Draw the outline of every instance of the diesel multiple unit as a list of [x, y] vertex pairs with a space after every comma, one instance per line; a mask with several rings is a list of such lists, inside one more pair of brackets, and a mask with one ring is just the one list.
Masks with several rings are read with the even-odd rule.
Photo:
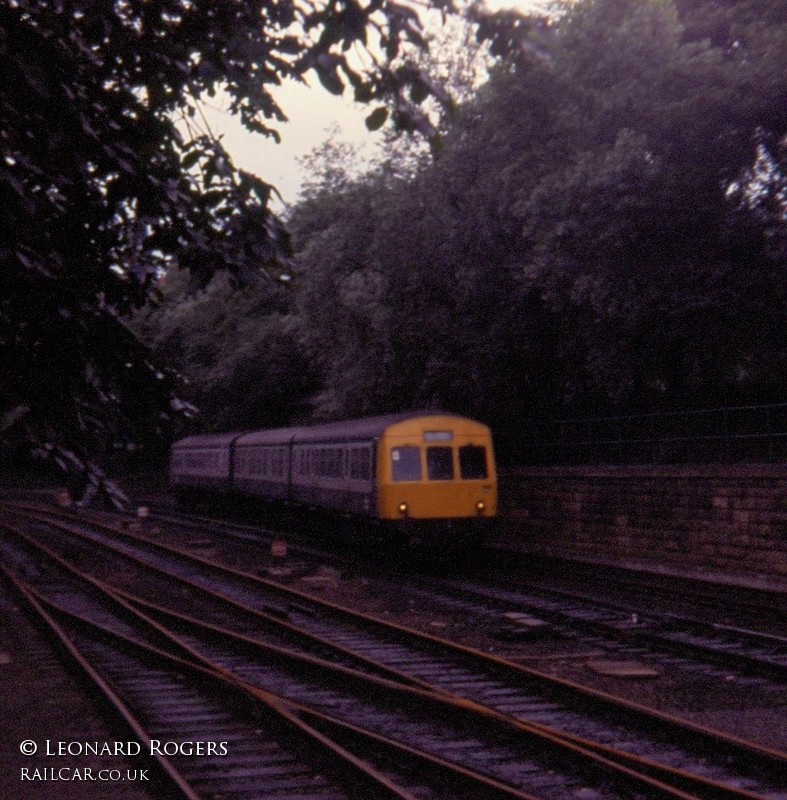
[[310, 426], [188, 437], [172, 445], [169, 479], [179, 496], [188, 499], [205, 495], [224, 495], [292, 503], [377, 521], [419, 538], [438, 529], [471, 534], [497, 514], [497, 480], [489, 427], [464, 417], [438, 412], [390, 415]]

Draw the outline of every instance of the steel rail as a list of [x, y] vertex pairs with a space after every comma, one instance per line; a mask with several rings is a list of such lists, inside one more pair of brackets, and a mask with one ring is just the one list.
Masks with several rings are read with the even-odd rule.
[[[569, 744], [549, 730], [533, 730], [519, 721], [508, 718], [490, 709], [460, 698], [435, 697], [421, 690], [393, 685], [392, 690], [418, 695], [422, 704], [427, 703], [452, 706], [463, 713], [471, 712], [517, 728], [530, 737], [536, 736], [563, 750], [569, 750], [572, 756], [595, 762], [595, 769], [612, 769], [628, 781], [643, 785], [649, 795], [677, 798], [694, 798], [702, 795], [687, 794], [619, 764], [593, 752], [584, 749], [577, 743]], [[137, 613], [145, 622], [170, 639], [190, 657], [203, 663], [204, 668], [249, 687], [247, 681], [210, 660], [191, 646], [183, 643], [182, 639], [143, 614]], [[63, 614], [78, 618], [84, 622], [100, 629], [107, 634], [116, 637], [123, 636], [118, 631], [77, 615], [72, 611], [47, 600], [48, 604], [56, 608]], [[507, 789], [500, 783], [466, 770], [466, 778], [471, 777], [499, 793]], [[86, 582], [112, 596], [112, 592], [103, 587], [103, 582], [88, 576], [82, 576]], [[50, 556], [62, 566], [64, 561], [41, 544], [31, 543], [43, 553]], [[391, 683], [382, 679], [360, 675], [361, 680], [383, 684]], [[346, 721], [332, 719], [325, 715], [321, 715], [323, 719], [346, 728]], [[300, 710], [313, 714], [320, 712], [302, 705]], [[79, 571], [65, 564], [65, 568], [74, 575], [80, 575]], [[729, 796], [739, 798], [757, 796], [739, 793]], [[261, 688], [263, 698], [270, 698], [272, 693]], [[120, 598], [116, 598], [126, 610], [130, 610], [129, 605]], [[420, 754], [436, 763], [441, 762], [426, 754]], [[403, 753], [413, 749], [397, 745]], [[277, 702], [287, 703], [291, 701], [277, 697]], [[509, 790], [508, 797], [526, 796], [521, 794], [512, 794]], [[142, 646], [136, 639], [128, 639], [137, 646]], [[442, 761], [443, 770], [448, 767], [448, 762]], [[209, 632], [215, 634], [220, 632], [210, 627]], [[200, 627], [200, 622], [195, 620], [190, 623]], [[27, 540], [26, 534], [18, 533]], [[165, 651], [157, 650], [161, 656]], [[177, 657], [167, 653], [167, 657]], [[356, 728], [356, 734], [361, 730]]]
[[[787, 612], [787, 589], [770, 588], [743, 583], [720, 583], [707, 576], [690, 577], [684, 574], [662, 573], [633, 566], [627, 567], [617, 566], [611, 563], [574, 560], [555, 556], [539, 556], [539, 561], [548, 572], [556, 565], [570, 565], [569, 570], [592, 585], [602, 583], [606, 591], [611, 586], [624, 590], [635, 589], [638, 593], [663, 597], [666, 591], [675, 593], [683, 598], [688, 597], [700, 604], [710, 608], [728, 610], [729, 592], [734, 591], [738, 596], [737, 605], [762, 616], [775, 613], [783, 615]], [[513, 552], [504, 548], [490, 547], [490, 552]]]
[[[653, 711], [634, 704], [629, 704], [617, 702], [618, 707], [628, 705], [631, 710], [632, 706], [635, 710], [646, 713], [651, 720], [655, 717], [660, 717], [680, 726], [686, 731], [709, 738], [714, 745], [720, 742], [728, 747], [733, 746], [743, 747], [748, 753], [761, 759], [770, 757], [776, 759], [781, 766], [784, 762], [784, 754], [774, 751], [770, 751], [733, 738], [728, 736], [720, 735], [717, 732], [691, 725], [682, 720], [677, 720]], [[240, 573], [234, 570], [229, 570], [230, 572], [241, 575], [246, 579], [252, 580], [259, 583], [267, 585], [272, 583], [244, 573]], [[174, 550], [177, 554], [185, 555], [188, 559], [202, 563], [211, 563], [190, 554], [183, 554], [182, 551]], [[427, 634], [417, 634], [420, 639], [427, 639], [445, 644], [445, 640], [441, 640]], [[528, 670], [518, 665], [512, 665], [507, 661], [508, 666], [513, 666], [521, 672], [528, 673], [532, 675], [541, 675], [532, 670]], [[390, 623], [386, 621], [381, 623], [388, 628], [398, 628], [409, 633], [415, 633], [399, 626], [394, 626]], [[501, 661], [499, 658], [487, 656], [486, 654], [479, 654], [476, 650], [475, 655], [484, 657], [488, 661]], [[545, 676], [553, 684], [560, 683], [576, 688], [575, 685], [564, 682], [558, 682], [549, 676]], [[150, 542], [151, 545], [166, 550], [173, 550], [156, 542]], [[586, 697], [588, 694], [595, 695], [597, 700], [600, 693], [589, 692], [579, 687]], [[345, 609], [333, 606], [333, 604], [326, 604], [352, 616], [354, 612], [349, 612]], [[326, 605], [325, 601], [314, 598], [311, 599], [316, 603], [322, 606]], [[137, 539], [137, 537], [131, 537], [125, 532], [120, 532], [120, 535], [128, 538]], [[311, 597], [302, 593], [295, 593], [305, 599]], [[463, 648], [460, 645], [458, 649], [469, 650], [468, 648]], [[118, 532], [110, 528], [110, 530], [113, 534]], [[601, 695], [602, 698], [610, 699], [608, 696]], [[273, 583], [274, 587], [280, 585]], [[141, 539], [144, 541], [149, 542], [149, 540]], [[287, 590], [290, 594], [293, 591]], [[88, 539], [93, 538], [88, 535]], [[455, 645], [453, 649], [457, 649]]]
[[[667, 612], [642, 611], [608, 600], [602, 601], [584, 594], [532, 583], [531, 591], [618, 611], [628, 620], [634, 615], [639, 620], [636, 625], [622, 628], [614, 623], [598, 622], [595, 628], [587, 620], [565, 613], [562, 617], [553, 615], [551, 619], [581, 626], [598, 634], [608, 634], [618, 640], [624, 638], [627, 643], [634, 639], [646, 644], [657, 643], [669, 652], [681, 654], [692, 653], [725, 668], [734, 668], [744, 673], [761, 676], [781, 682], [787, 681], [787, 637], [748, 630], [735, 626], [707, 622], [683, 615]], [[197, 522], [211, 524], [250, 545], [253, 526], [217, 521], [204, 517], [195, 517]], [[453, 582], [430, 578], [420, 580], [427, 585], [458, 586], [463, 590], [484, 596], [484, 588], [474, 586], [466, 582]], [[298, 544], [293, 549], [309, 555], [318, 555], [340, 560], [335, 554]], [[653, 629], [654, 621], [664, 620], [687, 629], [674, 631]], [[749, 653], [729, 651], [737, 642], [726, 642], [731, 637], [736, 637], [741, 646], [748, 648]], [[156, 514], [156, 520], [169, 519], [183, 526], [175, 515]], [[702, 632], [717, 639], [717, 643], [702, 642]], [[277, 533], [271, 530], [265, 530], [265, 537], [273, 537]], [[249, 532], [249, 536], [240, 536], [235, 528]], [[772, 651], [758, 654], [757, 649]], [[522, 586], [509, 591], [523, 591]], [[525, 596], [520, 602], [528, 603]]]
[[[642, 611], [610, 600], [599, 601], [597, 597], [534, 583], [529, 586], [534, 592], [563, 597], [581, 603], [588, 603], [619, 611], [629, 619], [635, 613], [639, 621], [636, 629], [627, 628], [623, 635], [629, 638], [639, 636], [642, 642], [655, 641], [670, 651], [683, 653], [689, 650], [724, 666], [782, 681], [787, 680], [787, 637], [744, 629], [739, 626], [711, 623], [684, 615], [667, 612]], [[775, 657], [762, 657], [748, 653], [730, 653], [721, 641], [720, 646], [700, 642], [688, 632], [683, 640], [681, 631], [648, 631], [645, 624], [655, 618], [696, 629], [699, 636], [703, 630], [715, 636], [737, 636], [742, 644], [751, 649], [771, 647], [779, 650]], [[220, 527], [223, 533], [232, 535], [250, 545], [252, 532], [260, 533], [259, 529], [252, 526], [184, 514], [191, 524], [196, 522]], [[337, 554], [298, 544], [293, 549], [309, 555], [319, 555], [337, 560]], [[158, 514], [154, 517], [158, 520], [168, 519], [182, 526], [184, 521], [173, 514]], [[456, 584], [482, 595], [484, 590], [463, 582]], [[620, 631], [613, 624], [609, 628], [609, 633], [619, 639]], [[275, 531], [266, 529], [262, 532], [267, 539], [278, 535]], [[602, 622], [595, 632], [605, 633]], [[440, 585], [440, 580], [427, 579], [426, 583], [435, 582]], [[237, 529], [250, 534], [240, 536]], [[451, 581], [444, 581], [445, 585], [451, 586]], [[570, 623], [575, 618], [567, 616]]]
[[[627, 766], [640, 773], [656, 779], [659, 783], [674, 786], [698, 796], [703, 796], [717, 800], [748, 798], [761, 798], [762, 795], [740, 789], [732, 789], [724, 784], [663, 763], [536, 722], [526, 721], [499, 711], [487, 705], [449, 693], [440, 687], [428, 684], [429, 692], [409, 686], [391, 686], [389, 681], [342, 668], [316, 660], [308, 659], [315, 665], [342, 672], [349, 678], [388, 686], [402, 690], [403, 694], [430, 700], [429, 693], [444, 703], [451, 703], [463, 709], [472, 709], [482, 714], [490, 714], [505, 723], [529, 733], [539, 731], [553, 739], [558, 738], [591, 752], [595, 752], [605, 759]], [[110, 589], [113, 593], [122, 597], [132, 604], [159, 618], [168, 619], [244, 645], [266, 651], [272, 650], [269, 646], [226, 629], [206, 623], [199, 619], [170, 610], [120, 590]], [[310, 712], [317, 714], [322, 713], [311, 706], [302, 705]], [[332, 722], [341, 722], [332, 716]], [[290, 651], [286, 651], [287, 656], [293, 655]], [[283, 653], [276, 647], [276, 653]], [[297, 653], [294, 658], [301, 658]]]
[[[70, 661], [75, 664], [81, 673], [98, 691], [100, 695], [116, 713], [122, 723], [140, 743], [145, 745], [148, 750], [152, 738], [144, 726], [108, 683], [90, 663], [69, 638], [63, 629], [46, 610], [29, 587], [0, 561], [0, 570], [16, 591], [18, 595], [47, 627]], [[185, 800], [202, 800], [193, 791], [186, 781], [166, 756], [158, 753], [150, 756], [156, 765], [163, 779]]]
[[[578, 742], [576, 743], [583, 742], [589, 745], [588, 746], [592, 747], [596, 747], [598, 752], [602, 752], [600, 751], [605, 747], [604, 745], [600, 745], [597, 743], [588, 743], [587, 739], [583, 739], [580, 737], [573, 737], [573, 741]], [[720, 792], [724, 791], [724, 784], [716, 784], [716, 789]], [[700, 729], [702, 733], [709, 734], [707, 733], [713, 734], [715, 739], [715, 732], [711, 732], [706, 730], [707, 729]], [[626, 754], [625, 758], [626, 757], [632, 760], [634, 760], [638, 758], [637, 756], [631, 755]], [[749, 743], [743, 743], [747, 748], [750, 752], [753, 749], [747, 744]], [[520, 671], [531, 672], [532, 674], [532, 671], [524, 670], [524, 668], [520, 668]], [[383, 623], [388, 627], [390, 627], [390, 623], [385, 622], [387, 623]], [[562, 734], [571, 738], [571, 734], [564, 734], [566, 733]], [[675, 772], [675, 767], [670, 767], [667, 769], [671, 769]], [[319, 603], [324, 604], [324, 601], [319, 601]], [[652, 769], [656, 769], [659, 767], [652, 767]], [[254, 575], [255, 580], [260, 580], [255, 577]], [[544, 728], [549, 727], [547, 726], [543, 726]], [[427, 637], [429, 638], [433, 638], [434, 640], [434, 637]], [[679, 770], [677, 770], [677, 772], [682, 772]], [[439, 641], [445, 641], [443, 640], [436, 640]], [[714, 796], [714, 797], [719, 795], [711, 795]], [[484, 654], [480, 654], [484, 656], [486, 655]], [[487, 658], [486, 656], [487, 660], [489, 660], [488, 656]], [[685, 772], [684, 774], [684, 779], [685, 777]], [[518, 668], [518, 665], [514, 665], [517, 666]], [[87, 537], [90, 538], [92, 537]], [[678, 721], [681, 722], [683, 721]]]
[[[733, 628], [729, 626], [714, 626], [679, 615], [647, 611], [639, 612], [632, 608], [562, 590], [521, 587], [508, 588], [479, 586], [466, 581], [432, 579], [426, 583], [427, 590], [437, 585], [462, 597], [474, 596], [484, 601], [504, 602], [518, 609], [529, 609], [531, 613], [551, 622], [632, 644], [655, 645], [671, 653], [698, 656], [715, 665], [737, 670], [744, 675], [765, 677], [780, 684], [787, 683], [787, 639]], [[706, 639], [718, 639], [716, 643], [702, 640], [702, 634], [693, 635], [689, 630], [659, 629], [659, 625], [681, 625], [686, 629], [704, 629]], [[748, 653], [731, 651], [725, 641], [734, 636], [740, 640], [740, 646], [750, 648]], [[767, 658], [751, 653], [756, 644], [770, 650]], [[564, 599], [579, 604], [575, 609], [560, 608], [560, 602]]]
[[[275, 710], [288, 721], [321, 741], [344, 757], [349, 754], [358, 767], [376, 776], [385, 777], [376, 770], [369, 767], [369, 746], [383, 746], [398, 755], [416, 759], [419, 763], [439, 772], [441, 780], [448, 778], [455, 782], [461, 782], [465, 792], [472, 783], [484, 800], [541, 800], [539, 798], [461, 766], [439, 758], [426, 751], [418, 750], [324, 713], [305, 704], [297, 702], [245, 680], [235, 673], [212, 661], [185, 643], [183, 648], [190, 652], [191, 659], [181, 658], [133, 639], [127, 639], [116, 630], [78, 615], [40, 596], [34, 589], [30, 591], [39, 596], [40, 602], [53, 608], [55, 612], [73, 619], [76, 624], [91, 627], [105, 635], [162, 658], [170, 659], [179, 669], [188, 668], [225, 682]], [[343, 738], [351, 739], [353, 735], [364, 743], [360, 753], [355, 753], [347, 747], [337, 744], [334, 737], [326, 734], [313, 724], [303, 721], [310, 718], [330, 730], [343, 733]], [[395, 797], [404, 800], [416, 800], [415, 796], [386, 779], [389, 783]], [[689, 795], [675, 795], [670, 792], [669, 797], [694, 798]]]
[[[227, 607], [236, 614], [240, 613], [252, 620], [279, 631], [286, 637], [294, 638], [325, 652], [335, 654], [338, 660], [356, 664], [374, 674], [389, 678], [400, 683], [430, 689], [430, 684], [401, 671], [342, 646], [331, 640], [313, 633], [289, 622], [279, 614], [267, 612], [239, 601], [160, 565], [155, 565], [130, 553], [117, 550], [107, 543], [97, 542], [93, 537], [87, 536], [79, 529], [49, 521], [49, 524], [60, 525], [59, 529], [84, 539], [92, 546], [104, 547], [113, 551], [117, 556], [130, 562], [145, 570], [155, 572], [164, 577], [168, 585], [178, 585], [198, 593], [202, 599], [206, 598]], [[113, 533], [118, 532], [110, 528]]]
[[[230, 675], [214, 671], [206, 667], [122, 635], [118, 631], [81, 618], [70, 611], [60, 608], [10, 572], [0, 563], [0, 567], [28, 604], [47, 625], [51, 631], [96, 685], [111, 699], [141, 742], [149, 745], [153, 738], [133, 714], [64, 629], [44, 607], [47, 606], [62, 616], [93, 627], [97, 631], [120, 642], [126, 647], [167, 662], [181, 674], [188, 671], [202, 679], [219, 683], [227, 689], [243, 691], [262, 703], [290, 726], [307, 736], [343, 765], [349, 765], [354, 775], [354, 780], [361, 778], [366, 788], [357, 796], [361, 800], [369, 795], [365, 793], [370, 787], [376, 793], [372, 796], [394, 800], [418, 800], [417, 796], [398, 786], [361, 759], [337, 745], [329, 738], [307, 724], [276, 696], [255, 687], [251, 687]], [[161, 756], [162, 764], [182, 795], [189, 800], [203, 800], [169, 762]]]

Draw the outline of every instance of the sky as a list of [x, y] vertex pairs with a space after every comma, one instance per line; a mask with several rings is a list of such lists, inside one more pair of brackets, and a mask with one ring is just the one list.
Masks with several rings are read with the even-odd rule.
[[[304, 176], [304, 169], [297, 161], [329, 138], [352, 144], [356, 147], [359, 160], [367, 161], [373, 156], [376, 145], [382, 142], [382, 132], [368, 132], [364, 120], [371, 110], [368, 106], [354, 103], [348, 96], [338, 97], [330, 94], [318, 85], [312, 88], [291, 82], [277, 89], [275, 96], [289, 121], [276, 127], [283, 139], [278, 145], [273, 139], [248, 133], [228, 111], [228, 100], [219, 95], [202, 106], [204, 117], [212, 132], [221, 136], [225, 147], [238, 166], [257, 175], [277, 188], [285, 205], [295, 202]], [[486, 0], [490, 9], [515, 8], [526, 11], [545, 6], [548, 0]]]
[[298, 161], [330, 137], [337, 137], [344, 141], [357, 144], [360, 158], [368, 158], [372, 152], [374, 143], [381, 140], [381, 134], [367, 131], [364, 121], [371, 109], [353, 103], [349, 98], [333, 96], [321, 88], [289, 83], [274, 93], [289, 122], [275, 125], [281, 137], [281, 142], [277, 144], [272, 138], [248, 133], [228, 111], [228, 100], [217, 95], [212, 102], [203, 106], [203, 113], [212, 131], [220, 135], [224, 145], [238, 166], [257, 175], [275, 186], [287, 204], [296, 200], [303, 177], [303, 171]]

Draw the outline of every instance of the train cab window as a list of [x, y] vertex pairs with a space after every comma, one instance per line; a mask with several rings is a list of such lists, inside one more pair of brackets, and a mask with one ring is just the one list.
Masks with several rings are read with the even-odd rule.
[[451, 447], [438, 447], [435, 446], [426, 448], [427, 462], [427, 471], [429, 480], [452, 480], [454, 476], [453, 463], [453, 455]]
[[486, 449], [482, 446], [478, 446], [469, 444], [459, 447], [459, 465], [461, 478], [466, 480], [479, 479], [486, 479], [488, 475], [486, 456]]
[[392, 475], [393, 481], [421, 481], [420, 448], [415, 446], [393, 447], [391, 451], [392, 467]]

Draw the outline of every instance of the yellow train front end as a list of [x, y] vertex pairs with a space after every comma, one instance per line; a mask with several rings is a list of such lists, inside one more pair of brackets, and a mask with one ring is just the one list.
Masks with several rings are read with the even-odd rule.
[[408, 536], [415, 541], [444, 540], [447, 535], [456, 545], [481, 535], [497, 514], [497, 478], [490, 430], [487, 426], [469, 419], [447, 415], [413, 417], [389, 426], [380, 437], [377, 448], [377, 502], [379, 518], [396, 527], [406, 529]]

